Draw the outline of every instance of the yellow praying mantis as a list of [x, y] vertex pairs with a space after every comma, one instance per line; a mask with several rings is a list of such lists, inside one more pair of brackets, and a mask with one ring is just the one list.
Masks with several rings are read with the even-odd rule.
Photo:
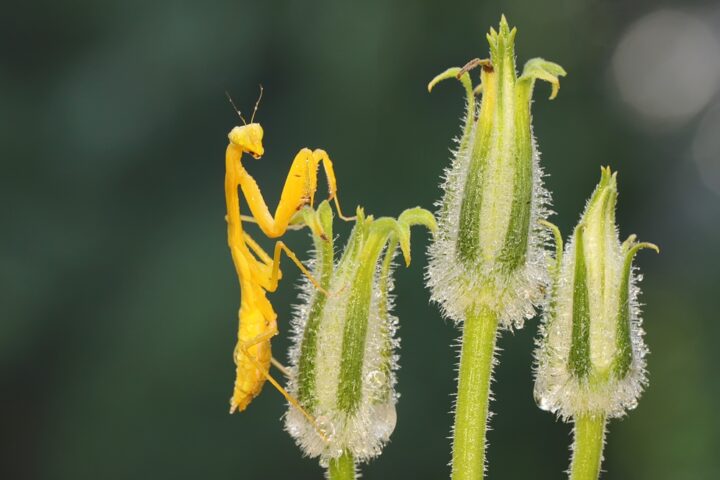
[[[283, 369], [272, 357], [270, 341], [278, 333], [277, 316], [266, 294], [276, 290], [281, 277], [280, 258], [283, 251], [320, 291], [327, 294], [290, 249], [281, 241], [276, 242], [272, 259], [243, 229], [243, 220], [256, 223], [268, 238], [280, 238], [289, 227], [294, 216], [305, 206], [312, 206], [317, 186], [317, 170], [321, 162], [328, 182], [329, 199], [334, 200], [338, 214], [343, 220], [353, 220], [342, 215], [337, 196], [337, 186], [332, 162], [324, 150], [303, 148], [294, 158], [285, 182], [274, 216], [270, 214], [269, 209], [255, 180], [243, 167], [241, 154], [246, 153], [259, 160], [264, 153], [263, 128], [253, 120], [262, 94], [262, 87], [249, 124], [227, 96], [243, 122], [243, 126], [235, 126], [228, 135], [229, 141], [226, 152], [225, 196], [227, 212], [228, 242], [241, 290], [238, 339], [234, 354], [236, 366], [236, 378], [229, 412], [243, 411], [260, 392], [267, 380], [295, 407], [299, 409], [314, 425], [314, 420], [299, 404], [269, 373], [271, 363]], [[238, 187], [241, 189], [252, 216], [240, 215]], [[308, 225], [311, 229], [320, 228]]]

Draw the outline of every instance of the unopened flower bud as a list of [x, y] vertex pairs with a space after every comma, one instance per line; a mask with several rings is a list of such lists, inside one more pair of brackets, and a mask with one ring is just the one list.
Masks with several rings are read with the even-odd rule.
[[[429, 85], [429, 90], [439, 81], [449, 78], [458, 78], [465, 87], [467, 98], [467, 114], [462, 136], [450, 167], [445, 173], [444, 192], [438, 216], [439, 233], [429, 250], [431, 259], [428, 271], [428, 283], [431, 288], [433, 300], [438, 302], [448, 316], [459, 322], [469, 314], [485, 307], [497, 312], [502, 327], [521, 326], [523, 321], [534, 314], [536, 305], [543, 299], [543, 288], [547, 281], [547, 257], [544, 246], [548, 235], [537, 223], [548, 216], [549, 195], [542, 185], [542, 172], [532, 132], [530, 106], [535, 80], [540, 79], [552, 83], [551, 100], [557, 94], [560, 77], [566, 72], [557, 64], [536, 58], [527, 62], [521, 75], [516, 75], [514, 43], [517, 29], [510, 29], [504, 16], [497, 32], [492, 28], [487, 36], [490, 47], [490, 60], [475, 60], [462, 68], [452, 68], [435, 78]], [[474, 89], [467, 70], [481, 66], [481, 84]], [[478, 91], [483, 94], [477, 114], [475, 95]]]
[[544, 317], [536, 357], [535, 397], [541, 408], [555, 413], [565, 419], [582, 415], [601, 415], [609, 418], [622, 416], [626, 411], [635, 407], [646, 382], [644, 358], [647, 352], [643, 339], [638, 300], [639, 290], [635, 283], [640, 279], [632, 265], [635, 254], [642, 248], [658, 249], [654, 244], [637, 242], [633, 234], [621, 245], [615, 221], [615, 210], [617, 195], [616, 173], [612, 173], [609, 168], [603, 168], [600, 182], [589, 201], [581, 218], [563, 254], [561, 240], [557, 231], [558, 255], [557, 277], [554, 284], [549, 308]]
[[286, 428], [308, 456], [321, 458], [323, 464], [347, 452], [360, 462], [378, 455], [394, 430], [396, 421], [395, 371], [397, 367], [397, 318], [391, 314], [392, 260], [399, 245], [406, 262], [410, 262], [410, 226], [420, 223], [434, 231], [435, 221], [431, 214], [419, 208], [407, 210], [397, 219], [367, 217], [358, 209], [356, 222], [342, 257], [335, 264], [332, 237], [332, 213], [328, 204], [323, 201], [315, 215], [325, 236], [314, 235], [315, 247], [314, 273], [328, 294], [321, 293], [309, 281], [304, 284], [304, 303], [298, 307], [294, 324], [295, 344], [291, 351], [291, 364], [288, 390], [315, 421], [311, 421], [299, 410], [291, 406], [286, 414]]

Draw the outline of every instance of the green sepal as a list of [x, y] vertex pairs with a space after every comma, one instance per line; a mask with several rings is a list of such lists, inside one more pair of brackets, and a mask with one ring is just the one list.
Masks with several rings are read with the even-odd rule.
[[[345, 288], [351, 288], [346, 312], [342, 344], [342, 350], [337, 397], [337, 408], [349, 415], [357, 410], [362, 399], [362, 373], [373, 284], [378, 260], [385, 246], [390, 242], [383, 269], [388, 269], [392, 253], [399, 243], [406, 264], [410, 264], [410, 225], [424, 225], [432, 231], [437, 229], [434, 217], [426, 210], [419, 208], [413, 208], [404, 211], [397, 220], [389, 217], [378, 218], [366, 217], [359, 210], [356, 226], [348, 246], [352, 256], [347, 264], [355, 264], [357, 269]], [[385, 299], [385, 306], [387, 306], [388, 280], [381, 278], [381, 294]]]
[[613, 361], [613, 369], [615, 376], [619, 379], [623, 379], [628, 374], [633, 358], [633, 354], [631, 334], [630, 288], [631, 284], [632, 264], [634, 257], [639, 250], [646, 248], [652, 249], [659, 253], [659, 248], [654, 244], [645, 242], [637, 243], [635, 235], [630, 235], [626, 241], [622, 244], [622, 251], [624, 254], [624, 259], [619, 296], [619, 310], [617, 320], [616, 351], [616, 355]]
[[[327, 301], [327, 295], [316, 293], [310, 306], [301, 344], [300, 354], [298, 360], [298, 400], [306, 409], [313, 410], [317, 399], [315, 395], [317, 346], [318, 332], [324, 307]], [[325, 238], [316, 234], [312, 235], [317, 257], [315, 273], [319, 278], [320, 285], [325, 291], [329, 291], [334, 265], [333, 228], [332, 230], [333, 216], [332, 209], [327, 201], [323, 201], [315, 212], [310, 209], [302, 209], [305, 214], [305, 224], [310, 225], [317, 225]]]
[[586, 264], [583, 241], [584, 225], [580, 224], [576, 229], [575, 238], [575, 259], [573, 283], [572, 330], [572, 335], [569, 359], [569, 368], [575, 377], [582, 379], [587, 378], [591, 368], [590, 355], [590, 311]]
[[552, 269], [554, 283], [556, 283], [561, 268], [563, 256], [563, 242], [562, 235], [558, 227], [552, 223], [545, 220], [540, 220], [539, 223], [543, 226], [547, 228], [552, 232], [555, 243], [555, 264]]

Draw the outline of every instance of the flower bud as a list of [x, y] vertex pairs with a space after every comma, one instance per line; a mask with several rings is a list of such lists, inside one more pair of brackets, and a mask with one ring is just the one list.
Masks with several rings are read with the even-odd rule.
[[557, 231], [558, 265], [549, 308], [544, 317], [536, 357], [535, 398], [541, 408], [556, 413], [564, 419], [581, 415], [603, 415], [608, 418], [621, 416], [629, 409], [634, 408], [647, 381], [645, 371], [645, 357], [647, 350], [643, 338], [638, 300], [639, 289], [636, 285], [639, 278], [631, 264], [635, 255], [642, 248], [658, 249], [654, 244], [636, 242], [633, 234], [621, 245], [615, 223], [615, 208], [617, 196], [616, 174], [603, 167], [601, 178], [563, 254], [561, 240]]
[[[522, 326], [522, 322], [534, 314], [534, 308], [543, 298], [543, 288], [547, 281], [547, 257], [544, 246], [548, 235], [537, 223], [548, 216], [549, 195], [543, 187], [539, 156], [532, 133], [530, 106], [535, 80], [540, 78], [552, 84], [551, 100], [558, 93], [559, 78], [566, 73], [559, 65], [537, 58], [527, 61], [521, 76], [516, 75], [514, 44], [516, 29], [511, 30], [503, 15], [497, 32], [492, 28], [487, 36], [490, 47], [490, 60], [475, 60], [462, 68], [452, 68], [436, 77], [429, 85], [429, 90], [439, 81], [453, 77], [459, 79], [465, 87], [467, 98], [465, 125], [450, 167], [445, 173], [444, 192], [438, 215], [439, 233], [428, 251], [431, 257], [428, 273], [428, 283], [432, 291], [432, 298], [441, 305], [445, 314], [459, 322], [470, 312], [486, 307], [498, 313], [500, 325], [505, 327]], [[474, 89], [467, 70], [476, 66], [481, 66], [481, 85]], [[475, 91], [483, 93], [479, 110], [476, 115]]]
[[410, 225], [422, 224], [434, 231], [435, 221], [431, 214], [419, 208], [407, 210], [397, 219], [367, 217], [358, 209], [356, 223], [341, 259], [335, 264], [332, 237], [332, 211], [324, 201], [317, 210], [316, 217], [324, 233], [323, 238], [314, 233], [315, 250], [314, 273], [328, 294], [321, 293], [307, 280], [303, 287], [303, 303], [298, 307], [294, 321], [294, 346], [291, 350], [291, 364], [288, 390], [316, 422], [311, 422], [296, 408], [290, 407], [286, 416], [286, 428], [307, 455], [321, 458], [321, 464], [348, 452], [357, 460], [362, 461], [377, 456], [395, 428], [397, 395], [395, 391], [398, 340], [396, 336], [397, 318], [391, 314], [392, 260], [399, 245], [407, 264], [410, 260]]

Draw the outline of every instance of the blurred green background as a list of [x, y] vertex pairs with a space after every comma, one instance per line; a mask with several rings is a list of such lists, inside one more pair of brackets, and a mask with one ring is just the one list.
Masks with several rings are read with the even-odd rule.
[[[720, 395], [717, 304], [720, 281], [720, 5], [715, 2], [590, 1], [384, 2], [109, 1], [72, 0], [5, 4], [0, 18], [1, 270], [3, 316], [0, 321], [1, 479], [321, 478], [318, 462], [303, 458], [280, 424], [285, 402], [269, 385], [244, 414], [227, 415], [234, 373], [232, 354], [237, 321], [238, 287], [226, 243], [223, 190], [225, 134], [239, 121], [223, 94], [227, 90], [248, 114], [262, 82], [266, 91], [256, 119], [265, 127], [265, 158], [247, 165], [273, 207], [292, 157], [302, 146], [325, 148], [334, 160], [345, 210], [359, 203], [375, 215], [395, 215], [408, 206], [431, 207], [440, 194], [438, 184], [463, 108], [460, 86], [447, 83], [428, 96], [425, 85], [436, 73], [488, 52], [484, 34], [505, 13], [517, 29], [518, 64], [538, 55], [559, 63], [569, 72], [555, 101], [548, 102], [549, 86], [538, 83], [533, 110], [535, 130], [560, 226], [567, 236], [598, 179], [600, 164], [619, 170], [619, 221], [623, 238], [632, 232], [661, 246], [662, 255], [639, 255], [651, 382], [636, 411], [611, 424], [604, 468], [612, 479], [720, 479], [720, 422], [716, 413]], [[382, 457], [361, 469], [365, 478], [446, 478], [458, 331], [438, 314], [422, 284], [427, 234], [419, 229], [414, 233], [414, 265], [397, 271], [397, 306], [402, 338], [398, 426]], [[537, 320], [521, 331], [502, 335], [489, 449], [490, 479], [560, 478], [567, 465], [570, 426], [539, 410], [532, 399], [531, 356]], [[289, 317], [296, 293], [297, 271], [288, 263], [282, 288], [271, 296], [284, 332], [274, 342], [276, 356], [285, 358]], [[301, 254], [310, 244], [305, 232], [289, 232], [286, 240]]]

